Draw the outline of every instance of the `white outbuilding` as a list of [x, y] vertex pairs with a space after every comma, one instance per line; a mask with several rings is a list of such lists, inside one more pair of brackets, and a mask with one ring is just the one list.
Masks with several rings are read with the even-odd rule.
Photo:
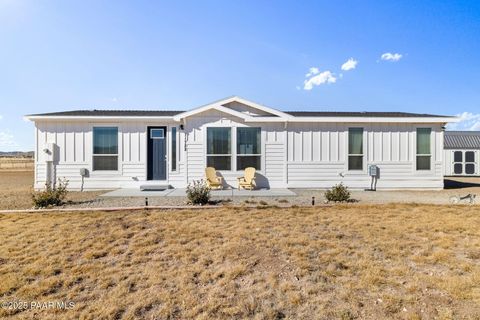
[[480, 131], [446, 131], [444, 140], [445, 174], [447, 176], [480, 176]]

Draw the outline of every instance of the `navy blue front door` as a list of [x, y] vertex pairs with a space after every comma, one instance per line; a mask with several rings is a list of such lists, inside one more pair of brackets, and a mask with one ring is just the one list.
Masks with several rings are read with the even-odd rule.
[[166, 156], [166, 127], [148, 127], [148, 147], [147, 178], [149, 180], [166, 180], [166, 169], [167, 165]]

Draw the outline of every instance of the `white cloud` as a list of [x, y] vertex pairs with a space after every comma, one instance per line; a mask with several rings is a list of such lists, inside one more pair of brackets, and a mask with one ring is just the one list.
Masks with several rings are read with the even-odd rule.
[[8, 131], [0, 131], [0, 148], [6, 148], [17, 147], [19, 146], [17, 142], [14, 140], [14, 136]]
[[0, 120], [4, 119], [3, 118], [2, 114], [1, 116], [0, 114]]
[[396, 53], [389, 53], [389, 52], [381, 55], [381, 60], [388, 61], [390, 61], [395, 62], [400, 60], [403, 56], [402, 54]]
[[460, 118], [460, 121], [456, 123], [449, 123], [446, 127], [450, 130], [454, 130], [471, 131], [480, 130], [480, 114], [476, 114], [469, 112], [464, 112], [460, 114], [455, 115]]
[[309, 77], [317, 74], [320, 72], [318, 68], [314, 67], [312, 67], [308, 70], [310, 71], [305, 75], [305, 77]]
[[118, 102], [118, 98], [115, 97], [110, 100], [113, 102]]
[[[314, 86], [320, 86], [318, 85], [326, 84], [335, 83], [337, 79], [330, 71], [323, 71], [325, 72], [318, 73], [315, 75], [304, 81], [304, 90], [312, 90]], [[308, 78], [308, 74], [306, 77]]]
[[343, 65], [342, 63], [341, 69], [345, 71], [349, 71], [350, 70], [355, 69], [358, 63], [358, 61], [352, 58], [349, 58]]

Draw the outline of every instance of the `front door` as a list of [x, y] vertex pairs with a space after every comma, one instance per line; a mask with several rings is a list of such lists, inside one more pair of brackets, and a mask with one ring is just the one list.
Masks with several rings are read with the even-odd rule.
[[166, 155], [166, 127], [148, 127], [148, 147], [147, 180], [166, 180], [166, 170], [167, 166]]

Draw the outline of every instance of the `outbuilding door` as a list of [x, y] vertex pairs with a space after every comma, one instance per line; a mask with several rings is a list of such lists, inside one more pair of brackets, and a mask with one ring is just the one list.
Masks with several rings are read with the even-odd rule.
[[166, 154], [166, 127], [148, 127], [148, 149], [147, 176], [147, 180], [166, 180], [167, 157]]

